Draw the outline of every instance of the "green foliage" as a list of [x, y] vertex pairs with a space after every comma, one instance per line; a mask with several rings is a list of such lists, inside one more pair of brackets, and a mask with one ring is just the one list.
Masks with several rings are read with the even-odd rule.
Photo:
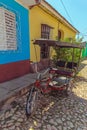
[[[59, 59], [64, 60], [67, 62], [72, 61], [72, 58], [74, 62], [78, 62], [78, 61], [80, 54], [80, 49], [74, 48], [76, 49], [70, 48], [60, 48], [62, 49], [58, 48], [54, 48], [55, 52], [55, 55], [53, 57], [54, 62], [55, 62]], [[65, 38], [67, 39], [63, 40], [63, 42], [73, 43], [80, 44], [82, 40], [82, 38], [78, 39]], [[74, 56], [73, 54], [74, 52]]]
[[79, 37], [75, 38], [64, 38], [66, 39], [62, 40], [63, 42], [74, 43], [79, 44], [83, 41], [83, 37], [79, 38]]

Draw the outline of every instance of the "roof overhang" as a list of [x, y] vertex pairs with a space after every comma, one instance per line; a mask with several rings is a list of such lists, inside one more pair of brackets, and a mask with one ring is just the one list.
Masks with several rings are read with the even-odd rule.
[[33, 6], [34, 6], [40, 3], [41, 0], [14, 0], [16, 1], [27, 8]]
[[43, 44], [48, 44], [46, 45], [54, 47], [67, 48], [77, 48], [81, 49], [84, 48], [84, 44], [82, 43], [77, 44], [75, 43], [62, 42], [54, 40], [42, 39], [38, 39], [34, 41], [34, 44], [37, 44], [41, 46]]

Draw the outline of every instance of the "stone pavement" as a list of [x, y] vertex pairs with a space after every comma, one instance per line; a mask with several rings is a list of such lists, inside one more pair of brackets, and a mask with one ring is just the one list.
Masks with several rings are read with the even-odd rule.
[[72, 93], [71, 93], [69, 97], [67, 97], [62, 93], [63, 94], [58, 93], [60, 94], [53, 92], [55, 93], [51, 93], [51, 95], [45, 95], [47, 96], [41, 95], [40, 100], [38, 103], [38, 108], [34, 115], [28, 119], [27, 118], [25, 114], [26, 99], [26, 95], [22, 96], [21, 98], [17, 98], [11, 105], [10, 103], [9, 109], [2, 113], [0, 117], [0, 130], [87, 130], [87, 101], [85, 102], [84, 103], [84, 99], [81, 99]]
[[80, 69], [81, 69], [78, 75], [75, 80], [74, 84], [75, 88], [73, 88], [73, 91], [69, 93], [69, 95], [67, 98], [64, 92], [53, 92], [47, 95], [43, 95], [41, 94], [39, 95], [38, 106], [37, 110], [34, 115], [27, 119], [25, 112], [25, 110], [27, 94], [24, 95], [20, 97], [15, 98], [15, 100], [8, 105], [10, 106], [6, 109], [2, 109], [1, 111], [0, 118], [0, 130], [87, 130], [87, 60], [86, 60], [82, 62]]

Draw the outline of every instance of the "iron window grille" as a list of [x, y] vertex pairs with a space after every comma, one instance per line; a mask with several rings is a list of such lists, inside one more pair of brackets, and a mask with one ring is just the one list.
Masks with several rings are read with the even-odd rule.
[[0, 7], [0, 49], [1, 51], [12, 50], [17, 50], [17, 41], [16, 26], [16, 18], [15, 13], [12, 12], [8, 10], [3, 7]]

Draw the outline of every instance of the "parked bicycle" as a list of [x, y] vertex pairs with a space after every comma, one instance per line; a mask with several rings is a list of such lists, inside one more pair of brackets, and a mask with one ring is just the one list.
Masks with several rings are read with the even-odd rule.
[[54, 90], [58, 90], [62, 91], [60, 90], [65, 90], [65, 94], [68, 95], [68, 90], [71, 89], [71, 83], [73, 79], [73, 78], [68, 77], [64, 76], [55, 76], [57, 70], [55, 69], [54, 71], [54, 68], [50, 68], [46, 69], [43, 73], [38, 73], [36, 81], [32, 84], [31, 89], [29, 91], [28, 98], [27, 96], [26, 109], [26, 115], [29, 116], [34, 113], [37, 107], [38, 99], [38, 93], [40, 92], [44, 94], [47, 94]]

